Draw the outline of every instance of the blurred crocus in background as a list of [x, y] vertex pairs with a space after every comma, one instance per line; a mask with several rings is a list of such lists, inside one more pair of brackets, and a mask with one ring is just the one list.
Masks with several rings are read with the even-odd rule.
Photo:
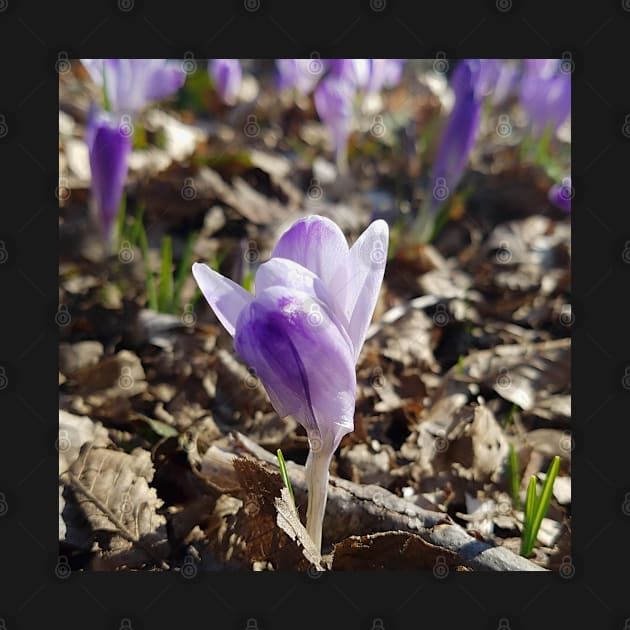
[[406, 59], [368, 59], [368, 68], [366, 82], [360, 85], [368, 93], [378, 92], [385, 88], [393, 88], [401, 82]]
[[110, 248], [114, 248], [113, 227], [122, 200], [128, 168], [128, 160], [132, 147], [133, 119], [149, 102], [170, 96], [182, 86], [186, 76], [181, 63], [162, 59], [80, 59], [96, 84], [103, 88], [104, 111], [100, 111], [93, 105], [90, 112], [86, 133], [92, 181], [92, 202], [104, 239]]
[[571, 177], [566, 177], [559, 183], [555, 184], [549, 189], [548, 196], [549, 201], [556, 207], [566, 212], [571, 212], [571, 203], [573, 195], [573, 191], [571, 181]]
[[242, 68], [239, 59], [211, 59], [208, 64], [208, 72], [213, 79], [216, 90], [223, 102], [228, 105], [234, 105], [237, 101], [242, 82]]
[[421, 241], [428, 242], [434, 234], [435, 223], [439, 209], [448, 199], [457, 186], [466, 168], [476, 137], [479, 125], [483, 100], [487, 87], [488, 76], [494, 68], [487, 69], [485, 63], [492, 60], [468, 59], [459, 62], [453, 72], [450, 84], [456, 97], [441, 140], [431, 174], [431, 190], [422, 207], [414, 230]]
[[553, 134], [571, 114], [571, 74], [564, 71], [561, 61], [557, 59], [526, 59], [525, 64], [525, 69], [521, 84], [520, 97], [520, 103], [529, 118], [532, 133], [537, 136], [541, 136], [547, 131]]
[[121, 123], [120, 118], [109, 113], [100, 111], [93, 107], [90, 113], [86, 133], [86, 141], [88, 146], [90, 167], [92, 176], [92, 202], [105, 242], [112, 247], [113, 226], [119, 210], [128, 169], [128, 159], [132, 146], [132, 127]]
[[186, 76], [180, 61], [174, 61], [163, 59], [81, 59], [81, 61], [96, 84], [103, 87], [108, 105], [106, 109], [119, 114], [137, 114], [150, 102], [163, 99], [177, 91], [184, 83]]
[[274, 408], [281, 417], [291, 415], [306, 429], [310, 448], [305, 470], [308, 489], [307, 530], [319, 550], [321, 546], [323, 516], [326, 503], [330, 461], [343, 436], [353, 430], [356, 389], [355, 367], [378, 297], [386, 263], [389, 233], [387, 224], [381, 220], [372, 222], [350, 249], [342, 232], [334, 222], [319, 216], [311, 216], [294, 223], [280, 238], [269, 261], [259, 266], [254, 281], [255, 297], [232, 281], [200, 263], [193, 264], [193, 275], [203, 294], [219, 320], [234, 339], [235, 351], [246, 361], [266, 388]]
[[319, 117], [330, 130], [332, 135], [337, 165], [340, 172], [345, 172], [347, 168], [347, 147], [353, 121], [353, 110], [356, 91], [351, 82], [342, 78], [331, 76], [321, 82], [316, 89], [314, 96], [315, 107]]
[[305, 96], [314, 92], [314, 104], [320, 120], [329, 128], [332, 134], [336, 159], [339, 170], [343, 172], [347, 170], [347, 145], [353, 123], [356, 96], [379, 93], [382, 89], [392, 87], [401, 82], [405, 59], [312, 59], [276, 59], [276, 67], [278, 75], [277, 83], [280, 89], [294, 89]]
[[277, 59], [276, 62], [278, 88], [289, 90], [294, 89], [301, 94], [308, 95], [312, 92], [323, 75], [325, 70], [324, 61], [316, 58], [311, 59]]

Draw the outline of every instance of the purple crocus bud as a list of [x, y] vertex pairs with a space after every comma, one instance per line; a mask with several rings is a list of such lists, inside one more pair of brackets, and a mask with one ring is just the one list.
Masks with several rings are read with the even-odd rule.
[[128, 160], [132, 145], [132, 128], [125, 115], [121, 117], [91, 109], [86, 132], [86, 140], [88, 147], [92, 182], [91, 185], [92, 201], [105, 241], [111, 244], [113, 226], [119, 210], [128, 169]]
[[361, 86], [369, 93], [379, 92], [384, 88], [389, 88], [394, 87], [400, 83], [406, 59], [369, 59], [369, 71], [367, 80]]
[[550, 129], [553, 134], [570, 115], [571, 111], [571, 75], [561, 70], [559, 60], [555, 59], [527, 59], [526, 68], [521, 85], [520, 98], [521, 105], [529, 117], [532, 133], [541, 136], [545, 130]]
[[555, 184], [549, 189], [548, 196], [549, 201], [556, 207], [566, 212], [571, 212], [571, 202], [573, 195], [573, 191], [571, 183], [571, 177], [567, 177], [562, 180], [563, 183]]
[[439, 208], [456, 188], [465, 170], [475, 141], [480, 119], [483, 95], [479, 85], [479, 76], [481, 68], [480, 60], [461, 60], [454, 71], [451, 80], [451, 86], [455, 93], [455, 102], [444, 131], [432, 171], [432, 192], [420, 213], [417, 228], [420, 239], [426, 241], [432, 237], [435, 216]]
[[516, 90], [520, 78], [521, 72], [519, 66], [516, 62], [501, 60], [501, 61], [494, 91], [492, 95], [491, 100], [493, 105], [500, 105], [506, 101]]
[[455, 94], [455, 102], [446, 127], [434, 167], [434, 178], [441, 177], [445, 179], [450, 188], [454, 188], [459, 181], [468, 161], [469, 156], [474, 144], [479, 124], [483, 95], [479, 79], [483, 67], [479, 60], [463, 60], [455, 69], [451, 80], [451, 84]]
[[209, 74], [213, 77], [215, 87], [223, 102], [229, 105], [233, 105], [237, 102], [242, 80], [242, 69], [239, 59], [214, 59], [209, 62], [208, 67]]
[[331, 131], [338, 166], [340, 170], [345, 170], [347, 162], [347, 146], [353, 119], [353, 102], [355, 94], [355, 89], [351, 82], [332, 76], [327, 76], [318, 86], [314, 95], [315, 108], [320, 118]]
[[323, 75], [327, 65], [327, 61], [316, 58], [308, 59], [276, 59], [276, 66], [278, 73], [278, 79], [277, 81], [279, 89], [295, 89], [300, 93], [306, 96], [312, 92]]
[[80, 59], [94, 82], [105, 87], [107, 97], [111, 111], [118, 113], [135, 114], [142, 110], [149, 102], [163, 99], [177, 91], [184, 83], [186, 75], [180, 62], [163, 59]]
[[306, 468], [308, 489], [307, 529], [317, 546], [321, 547], [321, 527], [326, 504], [328, 471], [331, 459], [343, 436], [353, 430], [356, 384], [355, 366], [378, 298], [387, 256], [388, 226], [383, 220], [373, 222], [350, 249], [338, 226], [327, 218], [310, 216], [295, 223], [283, 234], [272, 253], [271, 259], [259, 267], [254, 280], [255, 296], [203, 264], [193, 264], [193, 275], [207, 301], [228, 332], [234, 336], [235, 349], [254, 371], [264, 385], [274, 407], [281, 417], [291, 415], [306, 429], [310, 447]]

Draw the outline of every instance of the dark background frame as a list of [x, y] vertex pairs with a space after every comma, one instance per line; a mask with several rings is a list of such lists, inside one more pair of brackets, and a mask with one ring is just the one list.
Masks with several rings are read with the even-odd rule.
[[[178, 626], [247, 629], [330, 628], [386, 630], [428, 626], [496, 629], [583, 627], [630, 629], [630, 606], [625, 575], [630, 559], [630, 477], [628, 466], [629, 425], [625, 411], [630, 400], [630, 343], [625, 295], [630, 275], [630, 211], [626, 198], [630, 144], [630, 104], [627, 62], [630, 57], [630, 0], [619, 0], [578, 7], [574, 2], [473, 1], [456, 6], [448, 1], [406, 3], [401, 0], [290, 2], [283, 0], [241, 0], [228, 3], [150, 3], [146, 0], [66, 1], [38, 5], [21, 0], [0, 0], [0, 63], [5, 84], [0, 95], [0, 150], [3, 202], [0, 212], [0, 278], [2, 289], [0, 339], [0, 393], [2, 432], [0, 443], [0, 630], [46, 627], [136, 630]], [[306, 574], [200, 573], [190, 580], [173, 573], [66, 574], [57, 562], [57, 348], [58, 342], [57, 177], [58, 60], [79, 57], [305, 57], [314, 52], [323, 57], [462, 57], [559, 57], [569, 55], [574, 63], [573, 84], [573, 325], [573, 550], [564, 572], [544, 574], [450, 574], [441, 581], [428, 572], [326, 574], [315, 578]], [[195, 15], [201, 6], [208, 9], [207, 16]]]

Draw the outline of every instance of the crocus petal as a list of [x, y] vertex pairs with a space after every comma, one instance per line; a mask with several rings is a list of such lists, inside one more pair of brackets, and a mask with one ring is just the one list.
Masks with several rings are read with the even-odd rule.
[[349, 321], [348, 332], [354, 348], [354, 359], [357, 360], [378, 299], [387, 259], [389, 232], [388, 224], [382, 220], [376, 220], [368, 227], [350, 249], [348, 265], [350, 272], [347, 289], [344, 293], [345, 299], [345, 314]]
[[309, 435], [328, 442], [331, 438], [335, 449], [343, 435], [352, 431], [356, 390], [356, 378], [353, 356], [342, 331], [335, 324], [326, 305], [308, 293], [276, 286], [264, 290], [240, 315], [236, 327], [235, 350], [253, 369], [264, 385], [277, 412], [282, 417], [290, 414], [305, 427]]
[[571, 203], [573, 195], [573, 191], [571, 183], [571, 178], [568, 177], [563, 180], [561, 184], [555, 184], [549, 189], [548, 198], [551, 203], [558, 208], [566, 212], [571, 212]]
[[558, 59], [542, 60], [531, 60], [526, 60], [526, 70], [521, 84], [520, 101], [523, 108], [529, 116], [531, 126], [534, 133], [539, 135], [549, 128], [554, 133], [570, 115], [571, 109], [571, 78], [569, 74], [562, 72]]
[[355, 94], [355, 87], [352, 82], [338, 77], [330, 76], [322, 80], [316, 89], [314, 95], [315, 107], [319, 117], [331, 131], [337, 159], [343, 162], [352, 125], [353, 115], [353, 101]]
[[448, 120], [437, 154], [432, 173], [433, 183], [433, 194], [431, 198], [431, 209], [440, 205], [457, 186], [463, 174], [475, 141], [481, 115], [482, 99], [477, 83], [480, 70], [479, 60], [463, 60], [457, 65], [452, 78], [452, 86], [456, 95], [455, 103]]
[[242, 80], [242, 69], [238, 59], [214, 59], [209, 62], [208, 69], [214, 81], [216, 90], [225, 104], [232, 105], [237, 102]]
[[327, 60], [315, 59], [276, 59], [276, 67], [278, 71], [278, 87], [281, 89], [295, 89], [302, 94], [307, 95], [311, 93], [322, 76], [327, 65]]
[[253, 296], [240, 286], [202, 263], [194, 263], [192, 269], [193, 275], [205, 298], [219, 320], [230, 335], [234, 336], [236, 322], [242, 310], [252, 302]]
[[183, 85], [186, 75], [180, 63], [163, 59], [80, 59], [94, 81], [99, 87], [104, 85], [112, 112], [135, 114], [145, 107], [148, 102], [164, 98], [172, 94]]
[[323, 299], [328, 299], [323, 293], [327, 291], [323, 283], [316, 274], [302, 265], [290, 259], [278, 257], [274, 257], [258, 267], [254, 282], [256, 296], [271, 287], [281, 286], [305, 292]]
[[332, 297], [340, 304], [345, 304], [345, 298], [339, 294], [340, 287], [346, 287], [347, 283], [346, 271], [347, 267], [348, 247], [345, 236], [338, 226], [328, 218], [316, 215], [312, 215], [296, 222], [281, 236], [272, 253], [272, 258], [279, 257], [295, 261], [318, 276], [332, 293]]
[[[346, 337], [347, 342], [354, 354], [354, 346], [348, 334], [349, 322], [346, 312], [339, 300], [334, 299], [330, 291], [318, 275], [297, 262], [286, 258], [274, 257], [259, 267], [256, 273], [254, 284], [256, 296], [269, 288], [278, 286], [307, 293], [325, 304], [330, 310], [331, 316], [337, 326], [342, 330], [342, 334]], [[340, 287], [338, 294], [345, 297], [347, 287]]]
[[170, 96], [182, 87], [186, 78], [186, 74], [180, 62], [174, 61], [157, 60], [161, 62], [149, 76], [147, 82], [146, 87], [145, 96], [148, 101], [154, 101], [161, 100]]
[[128, 170], [128, 160], [131, 150], [131, 138], [117, 118], [93, 109], [90, 114], [86, 131], [92, 182], [91, 186], [93, 198], [105, 240], [110, 241], [113, 224], [118, 213], [124, 189], [125, 182]]

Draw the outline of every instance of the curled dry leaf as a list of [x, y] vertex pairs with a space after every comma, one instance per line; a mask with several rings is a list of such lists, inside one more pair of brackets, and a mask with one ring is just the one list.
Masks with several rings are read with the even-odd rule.
[[473, 352], [465, 358], [447, 374], [440, 392], [453, 380], [471, 380], [477, 383], [482, 383], [493, 390], [503, 398], [527, 411], [533, 409], [538, 401], [570, 388], [570, 366], [571, 340], [566, 338], [533, 344], [508, 344], [497, 346], [491, 349]]
[[95, 560], [93, 569], [106, 570], [134, 567], [156, 563], [162, 566], [169, 549], [166, 532], [166, 518], [158, 512], [163, 503], [157, 496], [155, 489], [150, 486], [154, 473], [149, 451], [137, 448], [130, 454], [86, 444], [67, 474], [68, 482], [102, 552]]

